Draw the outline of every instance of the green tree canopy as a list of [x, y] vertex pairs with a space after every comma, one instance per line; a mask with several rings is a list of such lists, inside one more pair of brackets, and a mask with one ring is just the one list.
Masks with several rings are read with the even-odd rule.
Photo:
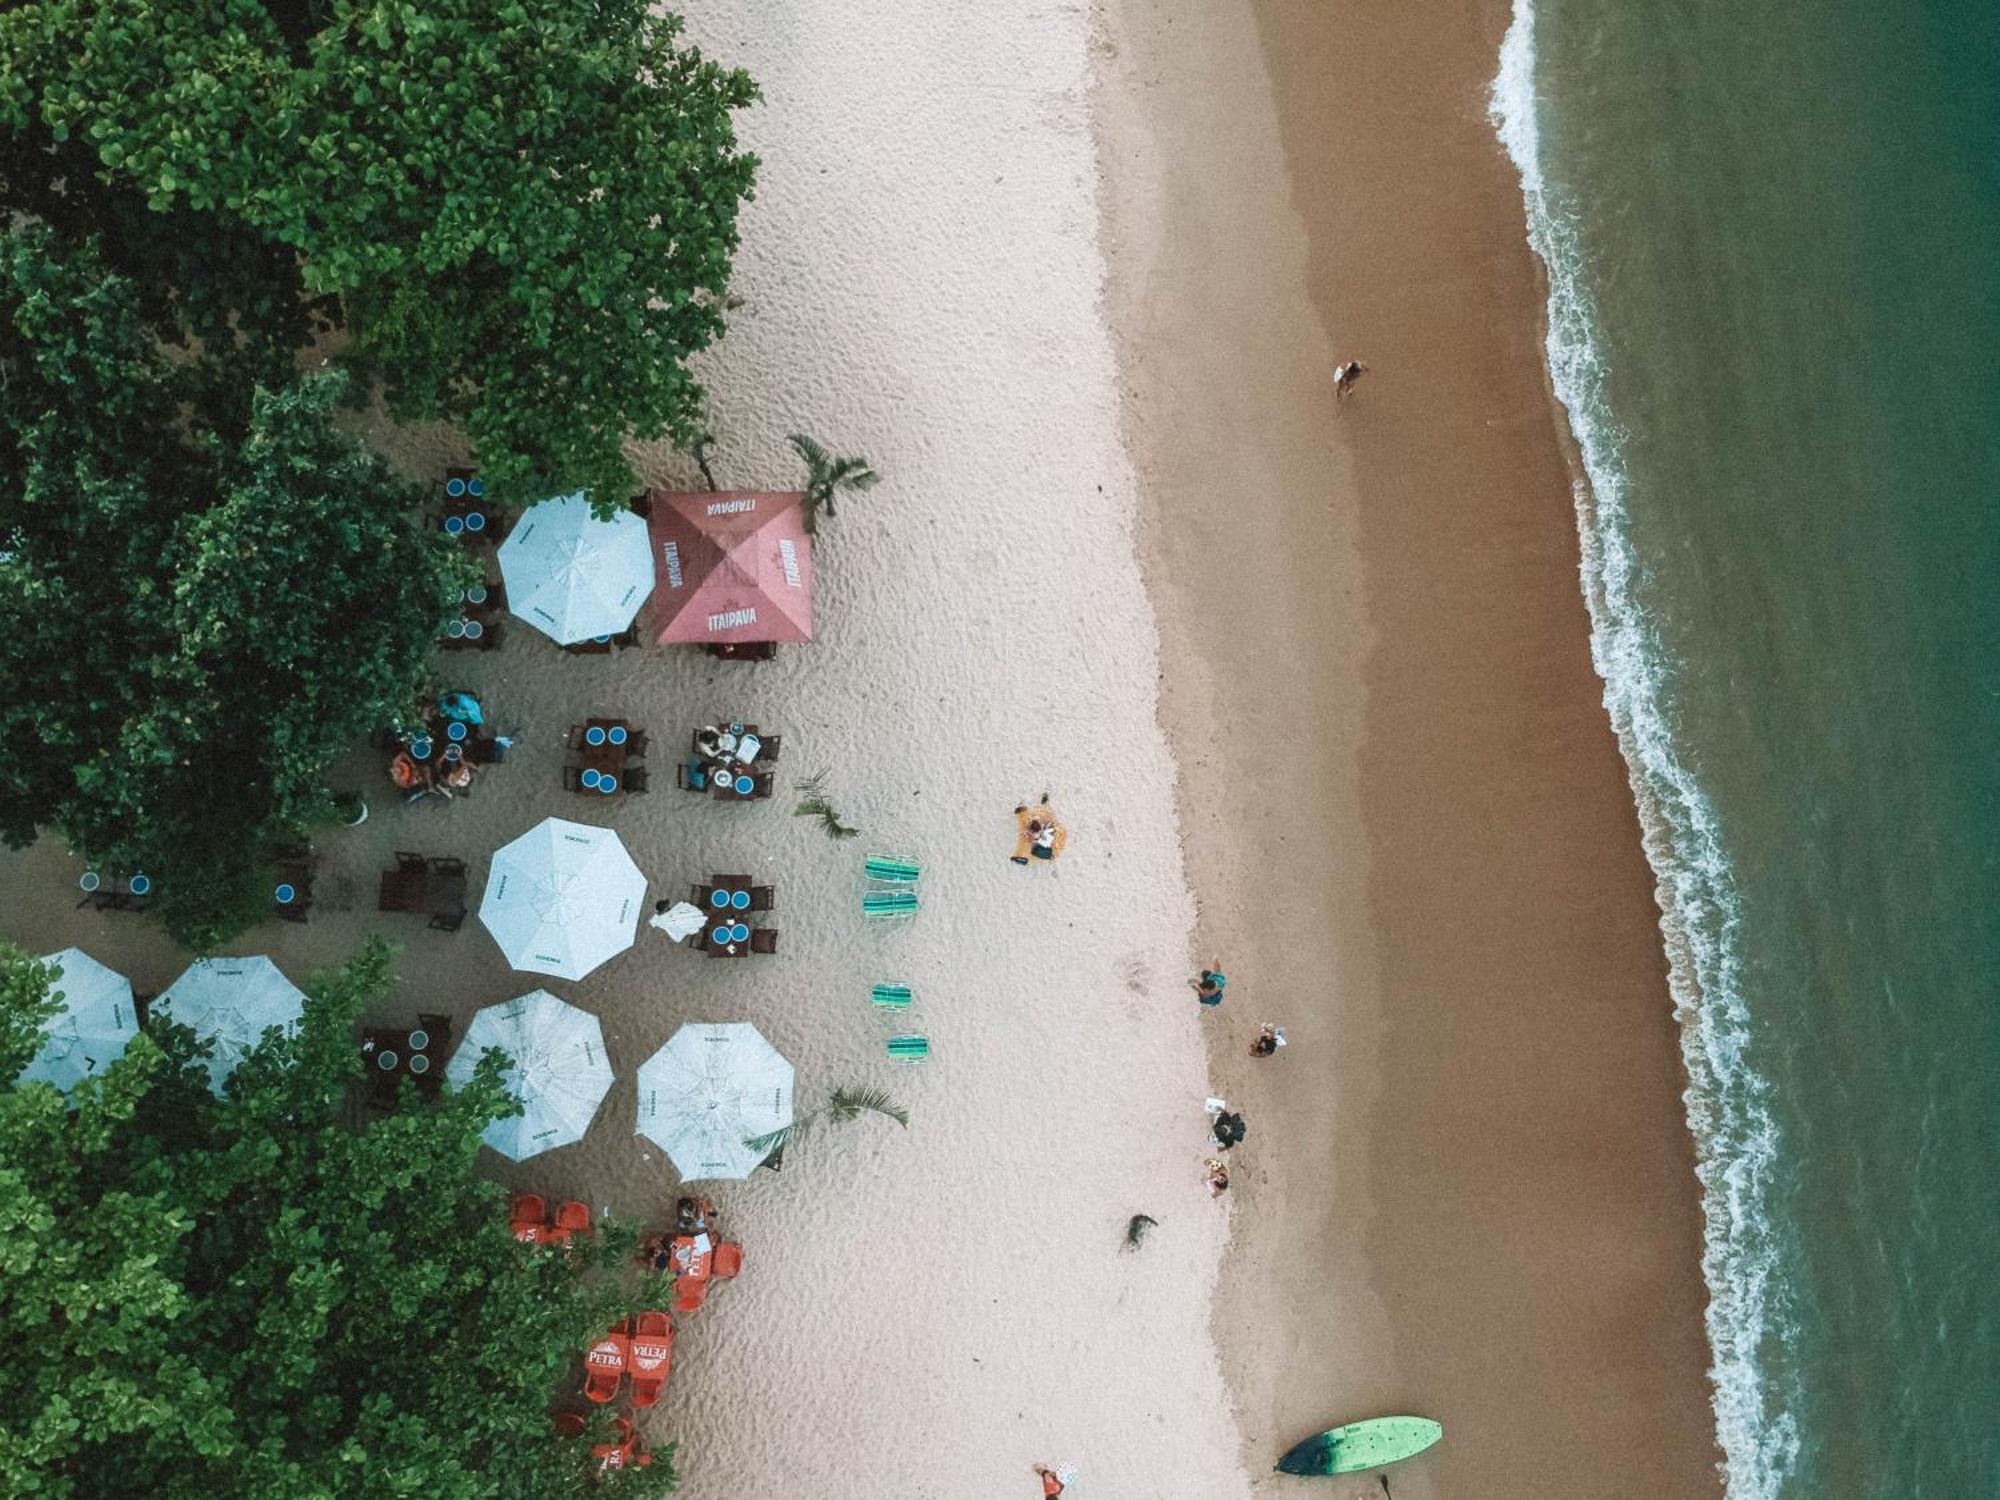
[[112, 263], [141, 289], [148, 316], [167, 341], [194, 339], [270, 381], [273, 360], [304, 342], [318, 318], [345, 328], [358, 361], [381, 379], [396, 416], [457, 420], [469, 432], [492, 493], [523, 502], [584, 487], [601, 497], [622, 497], [632, 479], [620, 447], [627, 434], [690, 445], [700, 434], [702, 395], [681, 362], [718, 336], [739, 206], [750, 194], [756, 160], [736, 148], [731, 115], [757, 97], [751, 80], [678, 43], [682, 22], [637, 0], [215, 0], [201, 4], [133, 5], [87, 0], [26, 0], [0, 9], [0, 210], [33, 215], [71, 239], [98, 234]]
[[158, 351], [132, 285], [111, 271], [88, 241], [64, 250], [44, 227], [0, 235], [0, 316], [11, 332], [0, 353], [0, 561], [0, 835], [19, 845], [51, 825], [88, 853], [153, 875], [172, 932], [197, 948], [221, 941], [268, 907], [268, 843], [327, 815], [326, 767], [334, 756], [411, 704], [456, 593], [469, 579], [462, 550], [408, 523], [416, 493], [334, 427], [330, 414], [344, 381], [334, 372], [251, 393], [240, 435], [189, 414], [187, 370]]
[[[514, 1104], [500, 1089], [497, 1053], [468, 1088], [404, 1108], [359, 1132], [342, 1123], [344, 1091], [362, 1066], [351, 1032], [359, 1012], [389, 984], [389, 951], [375, 944], [340, 971], [315, 977], [297, 1035], [270, 1035], [214, 1100], [187, 1033], [168, 1026], [134, 1040], [123, 1058], [64, 1098], [45, 1082], [0, 1088], [0, 1497], [280, 1500], [489, 1500], [568, 1500], [581, 1490], [589, 1441], [556, 1436], [549, 1400], [575, 1381], [575, 1357], [594, 1337], [662, 1289], [606, 1272], [629, 1263], [630, 1237], [609, 1232], [568, 1253], [521, 1246], [509, 1234], [503, 1193], [474, 1170], [481, 1130]], [[0, 1067], [11, 1080], [26, 1060], [47, 1003], [48, 970], [0, 944]], [[649, 1467], [607, 1476], [599, 1493], [655, 1497], [673, 1488], [670, 1448]]]

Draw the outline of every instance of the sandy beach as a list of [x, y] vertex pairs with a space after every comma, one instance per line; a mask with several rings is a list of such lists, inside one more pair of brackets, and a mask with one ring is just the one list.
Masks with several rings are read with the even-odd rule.
[[[886, 479], [827, 524], [817, 552], [818, 638], [763, 665], [720, 664], [685, 648], [570, 657], [518, 622], [502, 652], [439, 657], [441, 685], [474, 690], [519, 748], [462, 801], [404, 809], [364, 750], [342, 772], [373, 804], [364, 826], [322, 832], [319, 903], [305, 927], [273, 922], [237, 943], [301, 978], [379, 932], [405, 943], [403, 989], [381, 1018], [473, 1010], [542, 985], [601, 1016], [618, 1079], [587, 1141], [493, 1173], [509, 1184], [660, 1223], [678, 1189], [660, 1153], [633, 1136], [632, 1070], [686, 1020], [753, 1021], [796, 1064], [803, 1107], [845, 1084], [886, 1087], [914, 1116], [820, 1128], [774, 1173], [710, 1189], [747, 1267], [686, 1325], [652, 1440], [678, 1439], [690, 1500], [1026, 1500], [1035, 1461], [1079, 1466], [1076, 1500], [1219, 1500], [1299, 1489], [1268, 1472], [1279, 1450], [1329, 1422], [1407, 1410], [1445, 1421], [1445, 1444], [1394, 1477], [1399, 1499], [1715, 1494], [1695, 1194], [1658, 925], [1631, 800], [1589, 665], [1566, 465], [1539, 362], [1539, 295], [1514, 183], [1482, 114], [1504, 10], [1334, 12], [1305, 0], [1193, 7], [1047, 0], [1015, 8], [731, 1], [686, 7], [690, 38], [763, 86], [740, 131], [764, 163], [743, 227], [729, 339], [704, 360], [723, 486], [792, 488], [791, 431], [868, 456]], [[659, 896], [728, 870], [776, 883], [779, 956], [725, 964], [653, 933], [576, 985], [512, 973], [475, 918], [454, 935], [374, 912], [375, 878], [399, 849], [468, 859], [476, 898], [490, 852], [549, 814], [616, 827]], [[76, 944], [155, 992], [186, 962], [143, 918], [74, 910], [79, 862], [48, 840], [0, 861], [0, 933], [38, 952]], [[674, 790], [671, 757], [698, 723], [754, 720], [786, 742], [777, 800], [732, 808]], [[606, 802], [562, 790], [565, 734], [589, 714], [622, 715], [653, 734], [653, 792]], [[906, 925], [861, 922], [861, 856], [878, 849], [922, 860], [924, 911]], [[1015, 805], [1048, 791], [1072, 836], [1049, 868], [1010, 865]], [[1226, 1206], [1201, 1185], [1210, 1091], [1249, 1117]], [[930, 1060], [891, 1064], [868, 988], [909, 982]], [[791, 813], [790, 781], [819, 771], [859, 840], [837, 844]], [[426, 482], [464, 455], [445, 434], [387, 434], [400, 468]], [[1196, 1006], [1186, 976], [1217, 955], [1233, 980], [1219, 1012]], [[693, 464], [665, 450], [638, 455], [649, 483], [696, 488]], [[1337, 354], [1372, 368], [1338, 413], [1327, 375]], [[1284, 1023], [1292, 1045], [1266, 1062], [1245, 1052], [1259, 1021]], [[1133, 1213], [1159, 1220], [1141, 1252], [1120, 1249]]]
[[[1112, 310], [1128, 375], [1127, 431], [1141, 472], [1147, 576], [1161, 605], [1165, 692], [1203, 953], [1225, 956], [1234, 984], [1211, 1032], [1216, 1087], [1247, 1113], [1253, 1136], [1214, 1322], [1252, 1466], [1334, 1414], [1423, 1411], [1447, 1423], [1447, 1442], [1395, 1478], [1399, 1497], [1718, 1494], [1707, 1387], [1697, 1194], [1658, 919], [1630, 792], [1588, 658], [1565, 438], [1541, 366], [1542, 290], [1523, 230], [1519, 189], [1483, 115], [1506, 7], [1328, 7], [1289, 0], [1188, 10], [1116, 0], [1108, 8], [1103, 119]], [[1269, 1062], [1245, 1054], [1263, 1021], [1285, 1023], [1293, 1045]], [[1370, 369], [1339, 409], [1329, 373], [1349, 357]]]

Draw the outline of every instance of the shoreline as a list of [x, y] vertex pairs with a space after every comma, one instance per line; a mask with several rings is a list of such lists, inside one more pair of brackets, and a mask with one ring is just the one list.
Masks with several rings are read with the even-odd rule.
[[[1702, 1307], [1700, 1212], [1663, 942], [1636, 809], [1590, 661], [1572, 490], [1576, 459], [1543, 362], [1546, 289], [1527, 240], [1518, 182], [1485, 116], [1506, 8], [1471, 8], [1450, 27], [1400, 13], [1334, 15], [1287, 0], [1190, 15], [1138, 0], [1106, 0], [1097, 95], [1111, 311], [1127, 390], [1126, 445], [1142, 476], [1145, 571], [1162, 627], [1162, 720], [1177, 761], [1186, 865], [1199, 902], [1199, 957], [1218, 956], [1237, 982], [1207, 1029], [1213, 1086], [1250, 1120], [1213, 1324], [1252, 1474], [1317, 1426], [1400, 1409], [1441, 1418], [1445, 1444], [1395, 1477], [1398, 1496], [1719, 1495]], [[1286, 1024], [1292, 1045], [1266, 1062], [1245, 1055], [1259, 1022]], [[1349, 356], [1373, 368], [1338, 412], [1328, 375]]]

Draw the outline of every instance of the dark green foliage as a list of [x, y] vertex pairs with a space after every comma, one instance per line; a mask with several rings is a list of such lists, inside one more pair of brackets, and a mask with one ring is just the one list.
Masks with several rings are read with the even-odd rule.
[[90, 855], [153, 875], [171, 931], [192, 947], [222, 942], [268, 906], [267, 844], [330, 814], [324, 771], [332, 757], [409, 703], [467, 568], [462, 550], [408, 525], [414, 493], [334, 427], [330, 414], [344, 383], [336, 372], [246, 394], [243, 431], [231, 434], [186, 407], [183, 374], [154, 347], [135, 287], [109, 271], [89, 241], [63, 252], [50, 231], [31, 227], [0, 237], [0, 321], [11, 333], [0, 353], [0, 534], [12, 556], [0, 571], [0, 833], [17, 845], [51, 825]]
[[25, 213], [55, 227], [64, 244], [97, 234], [109, 261], [141, 287], [150, 326], [171, 341], [191, 336], [268, 385], [319, 320], [345, 328], [351, 356], [381, 381], [396, 416], [457, 420], [469, 432], [491, 494], [518, 502], [583, 488], [602, 498], [629, 493], [626, 435], [691, 444], [701, 433], [701, 396], [681, 362], [717, 337], [740, 203], [750, 195], [755, 159], [735, 149], [732, 114], [756, 98], [751, 80], [676, 44], [682, 23], [635, 0], [427, 0], [421, 5], [352, 0], [223, 0], [202, 4], [124, 5], [91, 0], [29, 0], [0, 9], [0, 213]]
[[819, 512], [823, 507], [828, 518], [836, 516], [835, 495], [842, 490], [861, 491], [874, 487], [881, 478], [862, 456], [834, 458], [818, 441], [802, 434], [792, 434], [789, 441], [807, 469], [807, 486], [802, 507], [804, 528], [808, 534], [816, 533]]
[[[299, 1035], [270, 1041], [237, 1071], [225, 1100], [213, 1100], [180, 1032], [136, 1038], [123, 1059], [64, 1099], [44, 1083], [0, 1089], [0, 1492], [76, 1500], [123, 1494], [158, 1500], [368, 1500], [391, 1497], [567, 1499], [582, 1492], [588, 1442], [555, 1436], [549, 1399], [574, 1385], [577, 1353], [607, 1326], [664, 1293], [649, 1280], [620, 1290], [632, 1235], [605, 1233], [566, 1255], [513, 1242], [503, 1193], [474, 1172], [480, 1132], [509, 1102], [488, 1065], [474, 1084], [431, 1107], [414, 1101], [361, 1133], [341, 1123], [341, 1097], [361, 1063], [351, 1028], [388, 982], [388, 952], [374, 945], [342, 970], [315, 978]], [[46, 988], [46, 976], [19, 951], [0, 950], [0, 1044], [9, 1049]], [[598, 1493], [653, 1496], [673, 1488], [670, 1449], [649, 1468], [608, 1477]]]

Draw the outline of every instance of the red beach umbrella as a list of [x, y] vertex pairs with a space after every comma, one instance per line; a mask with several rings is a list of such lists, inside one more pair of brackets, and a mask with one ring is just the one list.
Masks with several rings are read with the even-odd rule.
[[650, 519], [656, 577], [654, 608], [659, 642], [716, 644], [806, 641], [812, 638], [812, 570], [810, 544], [803, 529], [803, 492], [651, 492]]

